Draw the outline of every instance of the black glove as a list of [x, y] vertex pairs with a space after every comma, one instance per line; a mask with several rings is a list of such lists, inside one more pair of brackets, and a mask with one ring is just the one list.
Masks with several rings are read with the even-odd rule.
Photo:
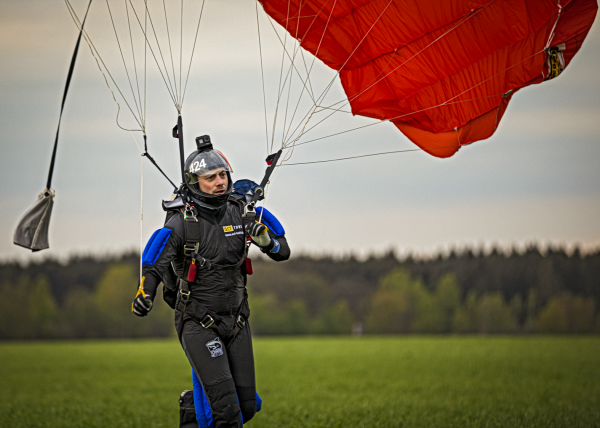
[[153, 303], [151, 299], [145, 297], [144, 293], [138, 293], [138, 295], [136, 296], [132, 305], [132, 312], [136, 315], [142, 317], [147, 316], [151, 309], [152, 309]]
[[257, 222], [247, 224], [246, 231], [254, 243], [255, 243], [260, 247], [267, 247], [272, 244], [272, 240], [268, 233], [268, 230], [265, 225]]

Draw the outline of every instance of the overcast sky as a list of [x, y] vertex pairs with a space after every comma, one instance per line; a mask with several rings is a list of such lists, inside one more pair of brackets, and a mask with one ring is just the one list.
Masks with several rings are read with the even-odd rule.
[[[596, 22], [577, 56], [559, 78], [523, 89], [514, 96], [494, 137], [461, 149], [453, 158], [440, 160], [420, 151], [331, 163], [281, 167], [272, 180], [266, 206], [281, 219], [294, 251], [312, 252], [361, 253], [395, 248], [400, 252], [430, 252], [456, 245], [510, 245], [530, 242], [576, 244], [590, 248], [600, 244], [600, 84], [600, 31]], [[51, 249], [34, 255], [11, 243], [17, 220], [44, 189], [66, 75], [78, 32], [63, 0], [1, 0], [0, 5], [0, 173], [0, 259], [28, 259], [52, 255], [62, 256], [79, 252], [105, 253], [140, 248], [140, 155], [131, 133], [119, 129], [115, 121], [117, 107], [86, 44], [82, 44], [63, 118], [53, 185], [57, 195], [50, 230]], [[187, 151], [194, 149], [193, 137], [209, 133], [216, 148], [224, 152], [234, 169], [234, 179], [247, 178], [261, 181], [267, 152], [255, 5], [253, 0], [207, 0], [182, 112]], [[382, 123], [367, 128], [297, 147], [290, 162], [301, 162], [415, 148], [392, 124]], [[149, 151], [173, 180], [179, 177], [177, 143], [170, 134], [178, 116], [154, 64], [149, 61], [146, 121]], [[105, 3], [95, 2], [86, 27], [121, 88], [128, 88]], [[148, 161], [144, 163], [144, 217], [142, 237], [144, 243], [164, 220], [160, 199], [168, 199], [172, 188]], [[274, 116], [282, 49], [264, 13], [259, 7], [269, 128]], [[314, 138], [375, 122], [340, 112], [306, 136]], [[190, 2], [184, 26], [184, 59], [193, 42], [197, 2]], [[334, 72], [317, 61], [310, 80], [318, 94], [335, 76]], [[324, 104], [330, 104], [344, 98], [337, 79]], [[83, 15], [87, 0], [70, 0], [78, 14]], [[123, 10], [115, 7], [116, 25], [125, 25]], [[134, 125], [134, 119], [125, 113], [120, 122]], [[179, 35], [170, 41], [179, 47]], [[296, 79], [291, 94], [300, 86]], [[310, 68], [310, 55], [304, 56]], [[140, 133], [133, 133], [140, 144]]]

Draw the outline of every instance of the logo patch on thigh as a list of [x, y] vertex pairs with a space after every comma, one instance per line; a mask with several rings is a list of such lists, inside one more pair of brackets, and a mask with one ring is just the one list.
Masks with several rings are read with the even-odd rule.
[[218, 337], [213, 340], [207, 343], [206, 344], [207, 347], [211, 354], [211, 357], [215, 358], [223, 355], [223, 351], [222, 344], [219, 338]]

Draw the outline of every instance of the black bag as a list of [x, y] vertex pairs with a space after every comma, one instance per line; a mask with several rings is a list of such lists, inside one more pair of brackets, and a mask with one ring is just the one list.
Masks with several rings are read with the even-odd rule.
[[193, 391], [190, 390], [186, 390], [182, 392], [179, 400], [180, 404], [180, 428], [199, 428], [196, 416]]
[[41, 250], [49, 248], [48, 237], [48, 230], [53, 204], [53, 199], [55, 195], [53, 190], [45, 189], [39, 196], [37, 201], [30, 207], [20, 220], [18, 225], [15, 231], [13, 240], [15, 244], [30, 249], [35, 252]]

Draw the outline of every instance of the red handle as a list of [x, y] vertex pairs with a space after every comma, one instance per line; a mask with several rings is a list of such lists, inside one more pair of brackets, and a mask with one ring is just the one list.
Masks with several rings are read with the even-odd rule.
[[253, 273], [253, 271], [252, 262], [250, 258], [246, 258], [244, 262], [244, 266], [246, 274], [248, 275], [252, 275]]
[[188, 282], [192, 282], [195, 280], [196, 276], [197, 268], [195, 263], [191, 263], [189, 267], [187, 280]]

